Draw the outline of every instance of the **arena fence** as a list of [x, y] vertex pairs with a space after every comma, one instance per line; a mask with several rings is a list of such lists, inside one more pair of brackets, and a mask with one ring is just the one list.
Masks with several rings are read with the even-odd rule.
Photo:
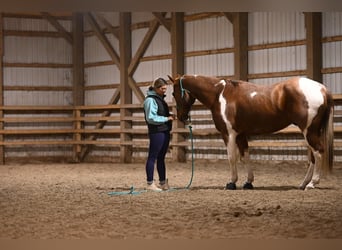
[[[110, 151], [109, 158], [115, 158], [121, 162], [130, 162], [135, 158], [146, 156], [148, 145], [147, 130], [144, 119], [143, 108], [141, 104], [133, 104], [121, 105], [71, 106], [0, 106], [1, 115], [0, 120], [0, 160], [3, 165], [7, 159], [18, 159], [22, 157], [28, 160], [33, 159], [32, 155], [28, 155], [23, 152], [30, 150], [35, 147], [39, 148], [41, 158], [44, 159], [46, 150], [41, 150], [42, 147], [51, 147], [50, 150], [61, 151], [59, 156], [74, 162], [85, 161], [88, 154], [95, 150], [103, 149], [99, 157], [103, 156], [105, 151]], [[280, 131], [271, 135], [250, 138], [249, 144], [251, 157], [255, 159], [262, 159], [260, 155], [266, 155], [270, 160], [270, 154], [279, 154], [285, 157], [295, 154], [297, 158], [286, 158], [289, 159], [304, 160], [306, 156], [306, 145], [298, 128], [290, 126]], [[194, 146], [196, 158], [226, 158], [226, 151], [222, 140], [213, 123], [210, 112], [199, 103], [195, 103], [192, 113]], [[169, 156], [173, 160], [182, 161], [191, 157], [191, 146], [189, 138], [189, 129], [179, 122], [173, 129], [170, 150], [174, 152]], [[339, 160], [339, 151], [342, 146], [341, 136], [342, 132], [342, 109], [338, 109], [342, 106], [342, 95], [334, 95], [335, 108], [334, 119], [334, 128], [335, 138], [334, 142], [335, 154], [335, 160]], [[177, 154], [183, 152], [176, 149], [182, 149], [186, 159]], [[169, 103], [171, 107], [175, 108], [173, 103]]]

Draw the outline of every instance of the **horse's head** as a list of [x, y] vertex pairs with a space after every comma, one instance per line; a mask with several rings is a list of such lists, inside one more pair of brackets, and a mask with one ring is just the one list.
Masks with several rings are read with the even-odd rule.
[[178, 119], [183, 122], [186, 122], [189, 118], [189, 113], [192, 105], [195, 101], [195, 99], [190, 93], [187, 89], [184, 88], [185, 77], [181, 76], [177, 76], [174, 80], [172, 77], [168, 76], [171, 81], [173, 84], [173, 92], [172, 94], [176, 101], [177, 115]]

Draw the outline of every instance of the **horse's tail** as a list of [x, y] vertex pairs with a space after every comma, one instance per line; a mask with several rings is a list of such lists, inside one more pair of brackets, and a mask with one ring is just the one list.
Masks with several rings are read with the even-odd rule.
[[331, 95], [332, 94], [327, 94], [327, 108], [324, 116], [323, 123], [323, 139], [324, 147], [323, 162], [322, 166], [324, 172], [328, 173], [332, 171], [333, 166], [334, 150], [333, 146], [334, 140], [334, 125], [333, 121], [334, 113], [334, 108], [333, 99]]

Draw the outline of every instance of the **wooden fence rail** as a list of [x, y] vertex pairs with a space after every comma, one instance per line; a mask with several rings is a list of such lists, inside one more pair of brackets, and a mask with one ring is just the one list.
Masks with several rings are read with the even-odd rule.
[[[68, 145], [73, 147], [73, 157], [76, 161], [80, 161], [79, 155], [83, 147], [91, 146], [102, 147], [100, 146], [131, 147], [139, 149], [147, 149], [148, 145], [147, 129], [144, 120], [142, 105], [138, 104], [131, 104], [129, 105], [107, 105], [85, 106], [10, 106], [0, 106], [0, 111], [3, 115], [0, 119], [0, 124], [4, 127], [0, 131], [0, 147], [15, 147]], [[249, 142], [250, 148], [267, 147], [305, 147], [304, 140], [292, 141], [288, 141], [276, 140], [281, 135], [289, 134], [298, 136], [300, 132], [297, 127], [290, 126], [274, 134], [268, 139], [263, 139], [259, 140], [255, 138]], [[200, 140], [195, 142], [195, 147], [223, 147], [224, 145], [217, 130], [213, 126], [209, 128], [202, 128], [199, 124], [197, 128], [193, 129], [193, 137], [207, 138], [207, 140]], [[342, 122], [342, 110], [335, 109], [335, 123], [334, 130], [335, 134], [342, 134], [342, 126], [338, 125]], [[205, 121], [207, 124], [213, 121], [210, 113], [207, 114], [193, 114], [192, 121]], [[190, 141], [187, 138], [183, 141], [171, 142], [170, 148], [179, 147], [190, 147]], [[173, 129], [172, 134], [182, 134], [186, 138], [189, 133], [189, 129], [185, 127]], [[335, 107], [342, 106], [342, 95], [334, 95]], [[132, 124], [132, 129], [122, 129], [119, 122], [124, 120]], [[121, 109], [129, 109], [131, 115], [123, 117], [119, 114]], [[95, 125], [100, 122], [105, 122], [106, 126], [100, 130]], [[197, 103], [194, 107], [194, 110], [204, 110], [203, 106]], [[342, 147], [341, 141], [334, 141], [335, 147]], [[0, 162], [5, 163], [5, 152], [0, 157]], [[108, 116], [103, 116], [103, 111], [107, 111]], [[127, 134], [131, 136], [119, 136], [123, 133]], [[214, 137], [218, 140], [209, 140]], [[140, 140], [134, 140], [137, 136]]]

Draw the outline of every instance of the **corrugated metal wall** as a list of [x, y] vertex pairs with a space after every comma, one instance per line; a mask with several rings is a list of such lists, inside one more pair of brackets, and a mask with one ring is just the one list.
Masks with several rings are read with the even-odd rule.
[[[71, 46], [64, 38], [52, 37], [13, 35], [6, 35], [4, 39], [4, 55], [3, 62], [17, 64], [18, 63], [27, 65], [4, 67], [4, 86], [19, 87], [17, 86], [37, 87], [41, 86], [54, 87], [72, 87], [72, 71], [71, 67], [67, 67], [59, 68], [46, 66], [46, 64], [59, 64], [72, 65], [72, 50]], [[5, 90], [4, 99], [4, 105], [37, 105], [41, 106], [56, 105], [68, 105], [72, 104], [72, 91], [64, 91], [18, 90], [12, 89], [10, 90]], [[4, 30], [9, 31], [32, 31], [55, 32], [57, 30], [44, 19], [4, 17]], [[27, 157], [36, 156], [48, 157], [57, 155], [64, 150], [66, 156], [71, 155], [72, 151], [69, 147], [57, 146], [47, 147], [40, 147], [36, 148], [30, 147], [24, 149], [18, 148], [6, 148], [4, 157], [21, 156]], [[36, 124], [24, 124], [20, 123], [11, 125], [11, 129], [19, 128], [23, 129], [37, 128]], [[60, 24], [68, 31], [71, 31], [71, 20], [60, 20]], [[59, 124], [50, 124], [48, 128], [70, 126], [70, 124]], [[30, 67], [30, 64], [41, 64], [41, 67], [34, 66]], [[41, 115], [30, 114], [29, 116], [36, 117]], [[42, 124], [40, 128], [46, 128], [46, 125]], [[18, 138], [12, 137], [8, 141]], [[49, 117], [49, 114], [44, 115]], [[12, 115], [5, 115], [9, 117]]]
[[[323, 44], [323, 68], [338, 67], [342, 67], [342, 41], [336, 41], [334, 42], [328, 42]], [[330, 13], [323, 13], [322, 19], [323, 23], [322, 22], [323, 28], [323, 37], [342, 36], [342, 12]], [[342, 73], [331, 73], [325, 74], [323, 78], [324, 82], [329, 88], [333, 93], [342, 93]]]
[[[72, 54], [71, 45], [67, 43], [64, 38], [48, 37], [34, 37], [12, 36], [6, 36], [4, 41], [5, 47], [4, 62], [9, 63], [51, 63], [72, 64]], [[4, 85], [14, 86], [18, 85], [25, 86], [72, 86], [72, 73], [70, 68], [60, 69], [56, 68], [4, 67]], [[35, 91], [29, 93], [25, 91], [6, 91], [4, 98], [4, 105], [68, 105], [72, 99], [70, 91], [48, 92], [43, 92]], [[14, 18], [4, 18], [4, 30], [30, 31], [57, 31], [45, 20], [40, 19]], [[71, 21], [61, 21], [60, 23], [66, 30], [71, 31]]]
[[[248, 14], [249, 46], [300, 40], [305, 40], [306, 36], [304, 18], [304, 14], [300, 12], [254, 12]], [[40, 37], [6, 36], [4, 62], [9, 63], [53, 63], [72, 64], [72, 52], [71, 47], [64, 38]], [[222, 15], [214, 15], [204, 19], [189, 20], [185, 24], [185, 52], [208, 51], [234, 47], [232, 24]], [[306, 70], [306, 46], [301, 44], [287, 47], [251, 50], [248, 55], [249, 65], [249, 74], [254, 74], [300, 70]], [[72, 86], [72, 68], [54, 68], [4, 67], [4, 84], [8, 86], [24, 85], [31, 86]], [[201, 56], [186, 56], [185, 67], [185, 73], [224, 76], [232, 76], [234, 72], [234, 53], [209, 53]], [[342, 41], [325, 41], [329, 36], [342, 36], [342, 12], [331, 12], [323, 14], [323, 68], [342, 67]], [[72, 105], [72, 98], [71, 91], [13, 91], [5, 91], [5, 105]], [[85, 87], [110, 84], [117, 84], [121, 81], [118, 66], [114, 65], [89, 66], [85, 67]], [[132, 78], [139, 82], [150, 82], [158, 76], [166, 77], [171, 71], [171, 59], [145, 60], [140, 63]], [[23, 18], [4, 18], [4, 29], [9, 30], [56, 31], [46, 20]], [[108, 61], [112, 60], [101, 43], [93, 33], [85, 37], [85, 64]], [[143, 57], [163, 55], [171, 54], [170, 33], [161, 25]], [[85, 96], [85, 105], [100, 104], [107, 104], [115, 89], [94, 90], [88, 89]], [[324, 82], [333, 93], [342, 93], [342, 73], [324, 73]], [[136, 26], [132, 31], [132, 56], [134, 56], [149, 28]], [[132, 25], [153, 20], [154, 16], [150, 13], [144, 12], [133, 12], [132, 17]], [[119, 26], [119, 12], [105, 12], [101, 14], [114, 26]], [[270, 84], [284, 79], [284, 77], [256, 78], [249, 81], [261, 84]], [[225, 149], [219, 148], [223, 154], [203, 155], [199, 149], [196, 158], [226, 158]], [[108, 32], [107, 37], [119, 55], [119, 49], [118, 39]], [[291, 152], [291, 156], [275, 156], [279, 159], [301, 159], [303, 154], [295, 155]], [[71, 20], [58, 20], [66, 30], [71, 31]], [[214, 127], [208, 120], [194, 125], [200, 127]], [[88, 34], [92, 30], [89, 24], [85, 21], [85, 30]], [[167, 93], [167, 101], [172, 102], [171, 87]], [[274, 159], [273, 156], [262, 156], [258, 159]], [[209, 111], [195, 111], [205, 115]], [[138, 99], [133, 96], [133, 103], [138, 103]], [[109, 151], [100, 153], [114, 155]], [[141, 88], [144, 94], [148, 87]], [[203, 138], [194, 138], [199, 141]], [[166, 17], [171, 17], [169, 12]]]

